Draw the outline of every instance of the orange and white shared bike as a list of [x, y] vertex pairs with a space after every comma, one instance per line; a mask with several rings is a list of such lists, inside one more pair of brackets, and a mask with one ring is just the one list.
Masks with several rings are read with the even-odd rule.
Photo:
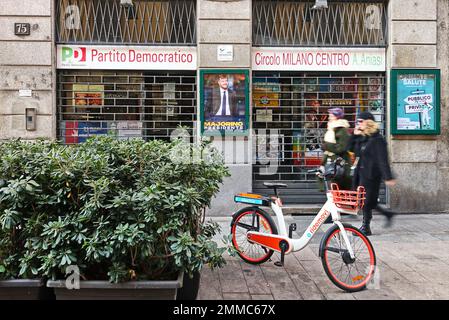
[[[337, 184], [331, 184], [329, 189], [327, 181], [329, 177], [318, 169], [308, 171], [319, 174], [324, 178], [326, 187], [327, 200], [319, 212], [300, 239], [293, 239], [292, 234], [296, 229], [296, 224], [290, 224], [288, 234], [286, 227], [282, 210], [282, 203], [278, 195], [277, 189], [288, 187], [284, 184], [278, 183], [263, 183], [266, 187], [274, 189], [275, 197], [267, 197], [255, 194], [242, 193], [235, 196], [234, 202], [249, 204], [253, 206], [246, 207], [234, 213], [231, 225], [232, 242], [239, 256], [245, 261], [252, 264], [260, 264], [269, 260], [275, 251], [280, 253], [281, 260], [274, 265], [283, 266], [285, 255], [305, 248], [329, 216], [332, 216], [333, 224], [322, 238], [319, 249], [319, 256], [325, 271], [330, 280], [337, 286], [345, 291], [352, 292], [363, 290], [373, 278], [376, 265], [376, 259], [373, 247], [369, 239], [357, 228], [349, 224], [341, 223], [341, 213], [355, 215], [363, 207], [365, 198], [365, 191], [363, 187], [358, 187], [357, 191], [351, 191], [339, 190]], [[271, 207], [277, 219], [277, 226], [269, 214], [260, 207]]]

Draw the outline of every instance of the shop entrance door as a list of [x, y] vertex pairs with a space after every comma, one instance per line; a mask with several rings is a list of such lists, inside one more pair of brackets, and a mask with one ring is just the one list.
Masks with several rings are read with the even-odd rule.
[[[291, 204], [311, 204], [320, 203], [326, 199], [324, 193], [319, 191], [315, 175], [306, 172], [320, 165], [322, 154], [321, 145], [327, 124], [327, 110], [331, 107], [342, 107], [345, 112], [345, 117], [353, 128], [357, 113], [364, 111], [369, 111], [373, 113], [383, 133], [385, 126], [385, 77], [383, 73], [297, 73], [279, 72], [273, 73], [253, 72], [253, 114], [252, 119], [255, 132], [254, 142], [253, 183], [253, 192], [267, 194], [271, 192], [262, 185], [266, 181], [288, 183], [288, 189], [282, 191], [284, 203]], [[381, 200], [385, 200], [385, 192], [381, 191]]]

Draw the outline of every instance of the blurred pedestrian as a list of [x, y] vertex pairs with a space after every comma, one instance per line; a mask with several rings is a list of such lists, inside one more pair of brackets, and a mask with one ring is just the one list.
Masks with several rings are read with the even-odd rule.
[[381, 181], [385, 181], [386, 186], [394, 186], [396, 182], [394, 178], [389, 164], [387, 147], [387, 143], [380, 133], [378, 125], [375, 121], [374, 116], [369, 112], [363, 112], [357, 117], [354, 133], [348, 144], [348, 151], [354, 152], [356, 159], [353, 166], [353, 178], [352, 185], [354, 190], [359, 185], [365, 187], [366, 193], [366, 197], [365, 204], [363, 208], [363, 222], [360, 230], [367, 235], [372, 235], [370, 224], [372, 219], [372, 210], [376, 209], [382, 213], [387, 219], [387, 227], [391, 226], [392, 220], [395, 213], [384, 208], [378, 204], [378, 199]]

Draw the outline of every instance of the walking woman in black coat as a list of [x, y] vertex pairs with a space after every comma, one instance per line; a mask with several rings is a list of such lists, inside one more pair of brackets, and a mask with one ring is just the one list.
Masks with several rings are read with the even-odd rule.
[[360, 185], [365, 187], [366, 193], [366, 197], [365, 204], [363, 208], [363, 223], [360, 229], [365, 235], [372, 235], [370, 224], [372, 218], [372, 210], [377, 208], [387, 219], [387, 226], [389, 226], [395, 213], [385, 209], [378, 205], [378, 200], [380, 185], [383, 180], [387, 186], [393, 186], [395, 183], [388, 160], [387, 143], [380, 133], [377, 124], [374, 120], [374, 116], [368, 112], [362, 112], [358, 117], [354, 135], [350, 140], [348, 147], [349, 151], [354, 152], [356, 159], [355, 168], [353, 178], [353, 189]]

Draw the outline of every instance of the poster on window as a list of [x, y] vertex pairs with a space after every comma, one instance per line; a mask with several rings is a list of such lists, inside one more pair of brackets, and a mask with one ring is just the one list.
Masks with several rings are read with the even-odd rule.
[[200, 91], [201, 131], [203, 135], [210, 136], [226, 136], [247, 135], [249, 130], [249, 74], [248, 70], [200, 70]]
[[76, 144], [86, 142], [87, 139], [94, 136], [103, 135], [108, 135], [110, 131], [106, 122], [96, 121], [63, 121], [61, 124], [61, 128], [63, 135], [63, 140], [64, 144]]
[[392, 70], [392, 104], [392, 134], [440, 134], [440, 108], [439, 104], [440, 98], [440, 74], [439, 70], [409, 70], [400, 69], [396, 70]]
[[93, 85], [77, 84], [73, 84], [73, 105], [77, 108], [77, 112], [79, 112], [78, 108], [79, 109], [83, 109], [91, 107], [98, 107], [103, 105], [104, 93], [104, 85]]
[[260, 107], [264, 108], [273, 107], [278, 107], [280, 106], [279, 102], [281, 89], [279, 82], [279, 78], [253, 78], [252, 91], [253, 103], [256, 108]]

